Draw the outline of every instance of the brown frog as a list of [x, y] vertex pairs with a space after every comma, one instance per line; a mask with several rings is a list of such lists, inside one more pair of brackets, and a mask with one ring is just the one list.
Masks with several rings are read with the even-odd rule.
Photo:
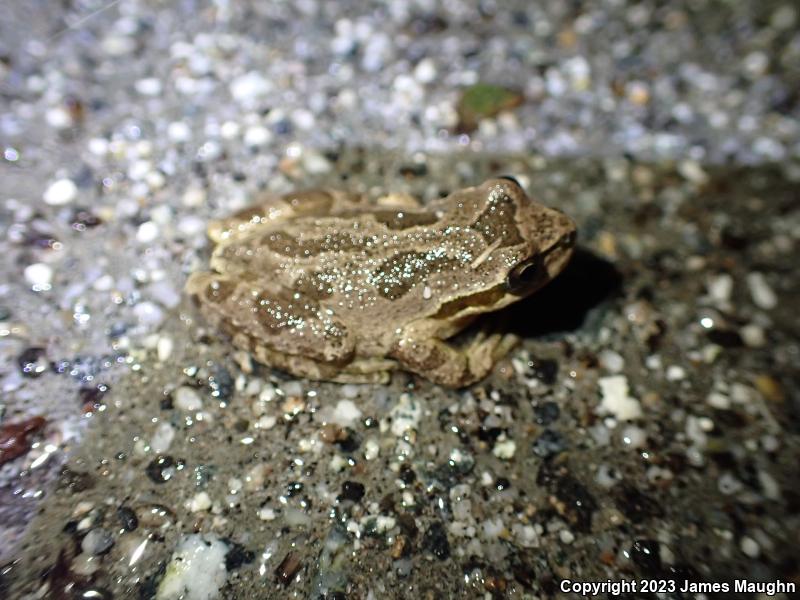
[[186, 286], [207, 319], [230, 335], [235, 345], [250, 352], [257, 361], [303, 377], [346, 382], [383, 382], [396, 368], [412, 371], [442, 385], [461, 388], [484, 377], [517, 340], [511, 335], [480, 333], [469, 343], [459, 347], [446, 341], [483, 313], [496, 311], [538, 290], [562, 271], [573, 251], [577, 231], [572, 220], [562, 213], [532, 201], [512, 178], [497, 178], [423, 205], [407, 195], [389, 195], [372, 204], [360, 195], [324, 189], [267, 197], [229, 218], [212, 222], [208, 234], [216, 244], [208, 271], [193, 273]]

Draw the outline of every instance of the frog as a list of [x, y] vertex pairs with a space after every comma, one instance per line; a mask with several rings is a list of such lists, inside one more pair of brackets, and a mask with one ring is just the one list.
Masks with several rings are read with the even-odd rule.
[[387, 383], [393, 370], [409, 371], [448, 388], [462, 388], [482, 380], [519, 341], [515, 334], [481, 326], [469, 340], [452, 340], [483, 314], [495, 312], [536, 292], [562, 272], [573, 254], [577, 232], [575, 222], [562, 212], [533, 200], [514, 177], [497, 177], [425, 203], [406, 193], [391, 193], [370, 201], [366, 194], [326, 188], [301, 190], [284, 194], [262, 194], [254, 203], [230, 216], [209, 222], [208, 235], [213, 245], [208, 269], [193, 272], [185, 286], [204, 319], [257, 361], [301, 378], [349, 383]]

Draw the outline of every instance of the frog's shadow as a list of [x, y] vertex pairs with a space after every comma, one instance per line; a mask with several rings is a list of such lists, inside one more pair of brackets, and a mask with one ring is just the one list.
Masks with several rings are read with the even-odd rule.
[[498, 314], [499, 328], [524, 338], [538, 337], [574, 331], [584, 326], [591, 311], [620, 293], [623, 280], [621, 273], [613, 264], [583, 248], [577, 248], [570, 263], [559, 276], [542, 289], [527, 298], [513, 304]]

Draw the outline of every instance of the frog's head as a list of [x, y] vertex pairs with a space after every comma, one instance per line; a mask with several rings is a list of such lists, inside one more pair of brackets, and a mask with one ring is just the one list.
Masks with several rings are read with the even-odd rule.
[[572, 255], [576, 239], [576, 227], [574, 222], [562, 212], [545, 206], [531, 199], [516, 180], [510, 177], [503, 177], [488, 181], [483, 185], [488, 187], [487, 205], [494, 206], [496, 214], [501, 204], [507, 207], [504, 238], [500, 245], [507, 246], [511, 252], [506, 254], [507, 265], [506, 286], [510, 293], [520, 296], [530, 294], [557, 276], [564, 268]]

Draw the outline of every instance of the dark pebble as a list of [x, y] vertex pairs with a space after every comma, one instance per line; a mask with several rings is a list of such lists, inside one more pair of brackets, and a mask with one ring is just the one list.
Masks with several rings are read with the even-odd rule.
[[174, 404], [173, 399], [171, 394], [170, 394], [163, 397], [160, 402], [160, 410], [174, 410]]
[[656, 540], [643, 539], [635, 540], [630, 550], [631, 560], [646, 574], [651, 575], [655, 575], [661, 572], [661, 564], [659, 548], [659, 544]]
[[556, 381], [558, 370], [558, 364], [555, 360], [549, 359], [532, 359], [529, 365], [532, 375], [547, 385], [553, 385]]
[[348, 481], [343, 482], [341, 494], [339, 496], [339, 501], [351, 501], [357, 503], [362, 499], [365, 493], [365, 489], [364, 485], [358, 482], [348, 480]]
[[411, 540], [415, 539], [418, 533], [418, 528], [414, 516], [408, 513], [401, 513], [397, 515], [397, 523], [404, 535]]
[[593, 514], [597, 507], [597, 502], [585, 486], [576, 479], [568, 475], [559, 479], [556, 486], [556, 496], [564, 505], [564, 515], [572, 526], [578, 531], [587, 532], [591, 530], [591, 526]]
[[34, 378], [41, 376], [48, 368], [49, 364], [46, 358], [46, 352], [45, 348], [39, 347], [29, 347], [20, 354], [17, 360], [19, 366], [24, 376]]
[[618, 489], [615, 498], [615, 502], [619, 510], [634, 523], [638, 523], [648, 519], [662, 517], [664, 514], [664, 510], [657, 502], [634, 487], [623, 483]]
[[742, 339], [738, 332], [730, 330], [720, 329], [711, 329], [707, 334], [709, 340], [713, 343], [726, 348], [742, 347], [744, 344]]
[[117, 513], [117, 518], [125, 531], [133, 531], [137, 529], [139, 524], [138, 519], [135, 513], [131, 508], [123, 506], [118, 508]]
[[303, 491], [304, 487], [301, 482], [290, 482], [287, 487], [286, 496], [288, 499], [299, 494]]
[[499, 477], [495, 482], [495, 486], [498, 491], [503, 491], [511, 487], [511, 481], [504, 477]]
[[101, 224], [102, 220], [87, 209], [78, 208], [74, 211], [71, 218], [71, 225], [74, 230], [81, 232], [91, 228], [93, 228]]
[[750, 242], [745, 232], [741, 227], [731, 226], [727, 226], [721, 231], [720, 240], [725, 247], [732, 250], [739, 251], [746, 249]]
[[423, 163], [413, 163], [415, 164], [410, 164], [400, 167], [399, 172], [404, 178], [409, 179], [425, 176], [428, 172], [427, 164]]
[[349, 453], [356, 452], [360, 446], [361, 442], [360, 436], [355, 432], [349, 428], [343, 429], [343, 435], [337, 438], [335, 442], [342, 452]]
[[231, 571], [237, 569], [246, 564], [249, 564], [253, 562], [255, 558], [255, 553], [242, 545], [227, 539], [223, 540], [228, 544], [229, 549], [225, 557], [225, 563], [227, 571]]
[[285, 119], [283, 119], [275, 123], [274, 128], [276, 134], [281, 135], [289, 134], [292, 130], [292, 126], [291, 122]]
[[407, 485], [411, 484], [417, 479], [416, 474], [412, 468], [406, 463], [402, 463], [400, 469], [399, 477], [401, 481]]
[[557, 403], [549, 400], [534, 407], [535, 420], [537, 424], [547, 426], [556, 421], [560, 415], [560, 409]]
[[485, 442], [489, 443], [493, 445], [499, 436], [505, 431], [503, 428], [495, 427], [490, 427], [488, 428], [481, 425], [477, 433], [478, 439]]
[[561, 434], [554, 430], [546, 429], [533, 443], [533, 453], [542, 458], [550, 458], [564, 451], [567, 446], [567, 442]]
[[425, 533], [423, 539], [423, 547], [428, 551], [441, 560], [447, 559], [450, 555], [450, 548], [445, 529], [444, 524], [436, 520], [428, 529]]
[[533, 560], [527, 553], [514, 553], [510, 558], [511, 571], [515, 579], [520, 583], [527, 588], [531, 588], [536, 580], [536, 573]]
[[174, 458], [168, 455], [160, 455], [151, 461], [146, 468], [146, 474], [154, 483], [161, 484], [166, 483], [173, 475], [173, 469], [176, 464]]
[[289, 552], [275, 570], [275, 574], [279, 582], [284, 585], [291, 583], [295, 576], [302, 566], [302, 563], [298, 554], [294, 552]]

